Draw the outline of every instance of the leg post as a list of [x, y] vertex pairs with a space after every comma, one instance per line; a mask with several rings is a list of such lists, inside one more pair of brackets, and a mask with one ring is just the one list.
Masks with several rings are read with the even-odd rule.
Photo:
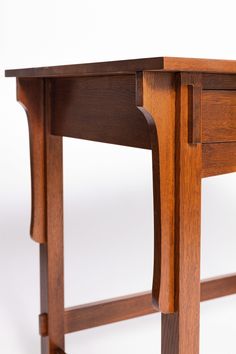
[[41, 321], [46, 314], [47, 321], [46, 326], [43, 330], [47, 332], [47, 336], [42, 336], [42, 345], [41, 354], [55, 354], [58, 349], [64, 352], [64, 274], [63, 233], [63, 201], [62, 138], [51, 135], [51, 88], [49, 79], [39, 79], [23, 78], [17, 80], [17, 99], [23, 106], [27, 114], [29, 126], [31, 165], [32, 187], [32, 204], [31, 235], [33, 239], [40, 244], [40, 271], [41, 305]]
[[45, 182], [46, 234], [46, 243], [40, 245], [41, 299], [41, 313], [47, 313], [48, 323], [48, 336], [41, 339], [42, 348], [41, 350], [42, 354], [55, 354], [60, 349], [64, 354], [64, 260], [63, 237], [63, 188], [62, 143], [62, 138], [50, 135], [51, 102], [50, 81], [45, 80], [45, 172]]
[[177, 123], [176, 132], [176, 169], [175, 178], [176, 182], [175, 199], [175, 313], [171, 314], [162, 314], [162, 354], [199, 354], [199, 331], [200, 309], [200, 221], [201, 199], [201, 143], [189, 143], [189, 110], [188, 75], [183, 73], [179, 76], [177, 85], [176, 110]]

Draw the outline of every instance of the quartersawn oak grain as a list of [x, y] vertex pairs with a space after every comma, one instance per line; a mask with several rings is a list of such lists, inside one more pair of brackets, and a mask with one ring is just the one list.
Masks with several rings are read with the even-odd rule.
[[202, 94], [202, 143], [210, 143], [225, 142], [236, 141], [236, 90], [204, 90]]
[[203, 158], [202, 159], [202, 177], [207, 177], [219, 175], [229, 173], [236, 172], [236, 142], [229, 142], [225, 143], [219, 143], [203, 144], [202, 147]]
[[200, 232], [201, 210], [201, 165], [202, 153], [201, 144], [189, 144], [189, 93], [188, 88], [192, 80], [191, 74], [183, 73], [177, 74], [176, 87], [176, 98], [175, 163], [175, 192], [174, 196], [175, 238], [174, 266], [175, 271], [174, 286], [175, 313], [169, 314], [162, 314], [162, 354], [199, 354], [199, 332], [200, 310]]
[[[235, 275], [206, 280], [200, 284], [200, 243], [201, 181], [203, 177], [236, 171], [236, 146], [234, 126], [236, 81], [236, 61], [225, 61], [162, 57], [156, 58], [114, 62], [15, 70], [6, 72], [6, 76], [18, 76], [18, 99], [23, 105], [28, 115], [30, 139], [32, 181], [32, 238], [40, 244], [41, 302], [40, 327], [42, 354], [64, 353], [64, 334], [75, 331], [159, 311], [162, 312], [162, 354], [199, 354], [199, 306], [201, 301], [235, 293]], [[153, 165], [154, 237], [154, 275], [152, 292], [64, 309], [63, 195], [62, 139], [64, 135], [129, 146], [151, 149]]]
[[53, 134], [57, 135], [97, 141], [147, 149], [151, 148], [149, 129], [147, 122], [143, 115], [136, 106], [136, 96], [135, 79], [134, 75], [123, 75], [121, 76], [102, 76], [101, 78], [93, 77], [66, 78], [56, 79], [52, 80], [53, 99], [52, 106], [52, 119], [51, 130]]

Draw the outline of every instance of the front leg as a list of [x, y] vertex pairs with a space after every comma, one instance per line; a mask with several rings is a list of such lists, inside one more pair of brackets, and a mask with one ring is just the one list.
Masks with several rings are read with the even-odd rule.
[[63, 207], [62, 154], [62, 138], [51, 135], [51, 99], [50, 80], [44, 79], [19, 79], [17, 86], [18, 99], [24, 106], [28, 116], [30, 136], [31, 170], [32, 180], [32, 211], [31, 234], [33, 239], [40, 243], [40, 269], [41, 291], [41, 314], [40, 319], [44, 319], [46, 323], [46, 334], [41, 333], [41, 354], [55, 354], [59, 352], [64, 354], [64, 263], [63, 240]]
[[[154, 276], [153, 298], [156, 305], [162, 313], [162, 354], [199, 354], [199, 323], [200, 301], [200, 231], [201, 189], [201, 145], [199, 141], [199, 116], [200, 110], [196, 109], [201, 102], [194, 102], [190, 94], [197, 93], [196, 98], [200, 98], [200, 78], [193, 75], [151, 72], [144, 72], [142, 79], [143, 106], [152, 116], [156, 125], [159, 143], [159, 155], [158, 160], [160, 171], [160, 176], [156, 175], [154, 169], [154, 187], [158, 176], [160, 187], [161, 239], [161, 260], [155, 260], [160, 266], [160, 277]], [[158, 162], [153, 151], [153, 167]], [[190, 89], [192, 85], [198, 86]]]
[[[200, 231], [201, 209], [201, 165], [202, 151], [200, 141], [199, 130], [199, 125], [201, 118], [199, 109], [193, 112], [194, 106], [201, 106], [200, 95], [193, 97], [193, 90], [189, 88], [196, 84], [196, 92], [200, 93], [200, 76], [192, 77], [188, 74], [181, 73], [177, 78], [176, 115], [176, 134], [175, 187], [175, 314], [162, 314], [162, 354], [199, 354], [199, 332], [200, 310]], [[192, 104], [197, 97], [198, 101]]]

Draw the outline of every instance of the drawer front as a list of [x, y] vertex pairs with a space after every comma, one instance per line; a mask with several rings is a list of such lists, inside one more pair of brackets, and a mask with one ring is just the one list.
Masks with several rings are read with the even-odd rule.
[[236, 141], [236, 90], [203, 90], [202, 93], [202, 142], [204, 143], [225, 142]]

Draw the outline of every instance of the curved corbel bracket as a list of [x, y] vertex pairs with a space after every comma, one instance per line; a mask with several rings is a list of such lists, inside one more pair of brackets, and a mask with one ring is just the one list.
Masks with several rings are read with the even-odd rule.
[[28, 120], [29, 132], [30, 150], [31, 172], [31, 205], [32, 203], [31, 212], [31, 222], [30, 233], [33, 240], [39, 243], [46, 243], [46, 234], [45, 229], [46, 225], [45, 206], [45, 149], [44, 118], [44, 83], [43, 79], [32, 79], [24, 78], [22, 79], [17, 79], [17, 100], [23, 107], [26, 113]]
[[136, 75], [136, 104], [137, 108], [141, 111], [145, 118], [147, 122], [149, 129], [150, 140], [150, 144], [152, 152], [152, 161], [153, 183], [153, 193], [154, 215], [154, 256], [153, 277], [152, 294], [153, 304], [155, 308], [160, 308], [159, 300], [160, 296], [161, 282], [161, 256], [162, 258], [161, 249], [162, 249], [161, 244], [161, 204], [160, 181], [160, 171], [159, 146], [157, 130], [155, 122], [151, 114], [147, 110], [144, 106], [143, 99], [143, 73], [139, 71]]

